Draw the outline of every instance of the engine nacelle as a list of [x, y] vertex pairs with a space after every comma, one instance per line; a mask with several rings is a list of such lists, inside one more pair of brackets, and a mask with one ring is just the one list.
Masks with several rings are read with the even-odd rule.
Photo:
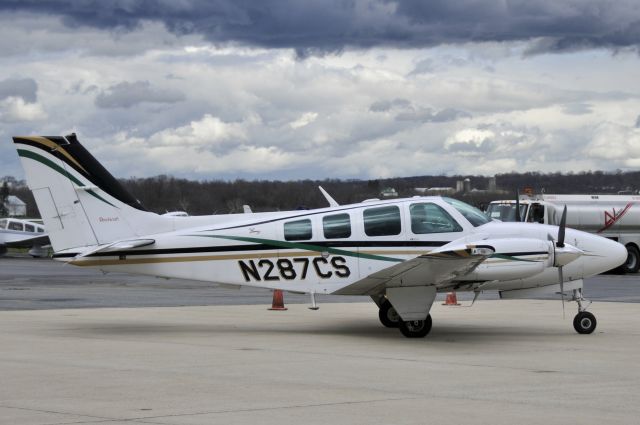
[[549, 241], [545, 241], [537, 239], [524, 239], [506, 238], [504, 239], [490, 239], [479, 241], [474, 244], [467, 244], [468, 248], [490, 248], [495, 252], [471, 272], [459, 279], [466, 281], [492, 281], [496, 280], [503, 281], [527, 278], [541, 273], [548, 267], [553, 267], [553, 244]]

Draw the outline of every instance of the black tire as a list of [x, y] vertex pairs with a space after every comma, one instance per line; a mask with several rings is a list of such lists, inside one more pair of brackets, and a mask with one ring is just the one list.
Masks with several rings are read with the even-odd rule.
[[589, 312], [584, 311], [578, 313], [574, 318], [573, 323], [574, 329], [580, 334], [590, 334], [596, 329], [597, 323], [595, 316]]
[[391, 328], [397, 328], [399, 325], [400, 319], [395, 309], [387, 299], [381, 305], [379, 311], [379, 319], [382, 324], [386, 327]]
[[626, 247], [628, 255], [626, 262], [622, 266], [622, 270], [626, 273], [637, 273], [640, 268], [640, 252], [635, 245], [627, 245]]
[[400, 320], [399, 323], [399, 328], [401, 332], [405, 337], [410, 338], [422, 338], [426, 336], [430, 331], [432, 327], [432, 319], [429, 313], [425, 320], [404, 321]]

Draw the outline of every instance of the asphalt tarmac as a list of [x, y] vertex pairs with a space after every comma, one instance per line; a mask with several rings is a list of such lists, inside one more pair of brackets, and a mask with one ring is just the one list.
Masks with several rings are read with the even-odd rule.
[[[27, 256], [13, 255], [0, 258], [0, 310], [26, 310], [113, 307], [144, 307], [271, 304], [272, 292], [263, 289], [249, 288], [232, 289], [227, 287], [218, 287], [206, 282], [166, 279], [117, 273], [104, 274], [97, 270], [72, 266], [46, 259], [33, 259]], [[585, 280], [585, 296], [593, 301], [640, 302], [640, 275], [602, 275]], [[324, 296], [317, 295], [318, 303], [351, 302], [364, 302], [371, 300], [367, 297]], [[285, 303], [310, 303], [309, 296], [286, 293]], [[487, 291], [481, 295], [480, 300], [498, 299], [498, 293]], [[470, 301], [473, 294], [459, 293], [459, 301]], [[548, 299], [558, 299], [552, 295]], [[444, 299], [442, 293], [438, 299]]]
[[598, 318], [598, 327], [592, 335], [577, 335], [571, 325], [576, 303], [567, 304], [567, 318], [563, 319], [559, 300], [494, 300], [496, 293], [488, 293], [472, 308], [443, 306], [437, 301], [432, 310], [434, 329], [425, 339], [405, 339], [397, 329], [384, 328], [377, 320], [377, 308], [367, 297], [322, 297], [320, 311], [307, 310], [305, 296], [286, 294], [289, 311], [267, 311], [272, 295], [266, 290], [217, 288], [205, 283], [95, 272], [54, 262], [17, 256], [0, 258], [0, 317], [0, 424], [40, 425], [87, 424], [368, 424], [541, 424], [636, 424], [640, 415], [640, 367], [636, 364], [640, 345], [640, 276], [601, 275], [585, 282], [587, 295], [596, 302], [589, 308]]
[[573, 331], [570, 314], [564, 321], [556, 302], [543, 300], [491, 300], [478, 303], [474, 308], [433, 306], [434, 328], [425, 339], [404, 339], [397, 330], [381, 327], [374, 303], [327, 303], [314, 312], [299, 304], [291, 304], [288, 311], [274, 312], [257, 305], [232, 306], [65, 309], [0, 311], [0, 423], [33, 425], [74, 424], [221, 424], [312, 425], [341, 424], [566, 425], [637, 424], [640, 416], [640, 368], [637, 363], [640, 346], [640, 304], [598, 302], [590, 309], [600, 321], [595, 333], [581, 336]]

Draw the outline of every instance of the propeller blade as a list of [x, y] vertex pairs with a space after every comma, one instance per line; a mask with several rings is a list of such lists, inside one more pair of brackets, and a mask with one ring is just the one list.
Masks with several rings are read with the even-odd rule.
[[558, 233], [558, 237], [557, 241], [556, 246], [561, 248], [564, 247], [565, 233], [566, 223], [567, 207], [565, 204], [563, 211], [560, 222]]
[[519, 191], [516, 187], [516, 197], [515, 202], [516, 200], [515, 209], [515, 218], [516, 222], [521, 222], [520, 210], [519, 195]]
[[561, 296], [562, 303], [563, 317], [563, 321], [565, 318], [565, 306], [564, 289], [563, 268], [562, 266], [558, 268], [559, 280]]

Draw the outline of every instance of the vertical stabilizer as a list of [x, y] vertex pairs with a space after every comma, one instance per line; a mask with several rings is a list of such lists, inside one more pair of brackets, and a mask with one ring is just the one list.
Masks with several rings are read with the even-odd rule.
[[33, 193], [39, 210], [50, 237], [53, 247], [56, 252], [68, 249], [108, 243], [124, 239], [172, 230], [172, 221], [145, 210], [142, 206], [77, 140], [75, 134], [64, 137], [58, 136], [52, 137], [34, 136], [13, 138], [15, 144], [26, 174], [28, 184]]

